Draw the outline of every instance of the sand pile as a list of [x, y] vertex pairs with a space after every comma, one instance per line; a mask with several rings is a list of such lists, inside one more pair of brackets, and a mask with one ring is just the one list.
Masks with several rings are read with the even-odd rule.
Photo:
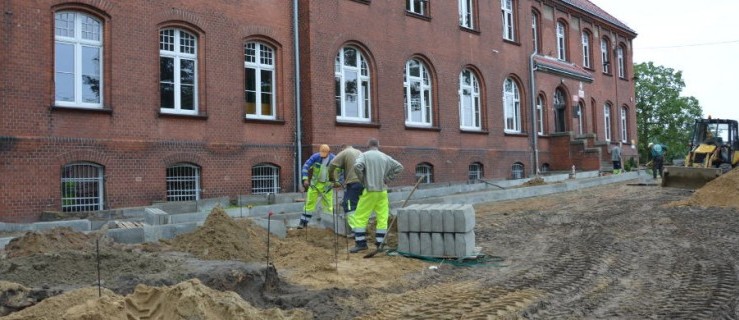
[[73, 250], [71, 251], [94, 249], [96, 236], [95, 234], [86, 234], [75, 231], [68, 227], [61, 227], [39, 232], [29, 232], [22, 236], [11, 240], [5, 248], [6, 253], [9, 258], [32, 255], [38, 253], [46, 253]]
[[90, 287], [76, 290], [62, 295], [47, 299], [36, 305], [13, 314], [4, 319], [12, 320], [25, 319], [96, 319], [127, 320], [150, 319], [170, 320], [191, 319], [312, 319], [312, 314], [301, 309], [286, 311], [275, 309], [261, 310], [253, 307], [234, 292], [222, 292], [207, 288], [197, 278], [168, 287], [152, 287], [144, 285], [137, 286], [134, 292], [126, 296], [119, 296], [108, 290], [103, 290], [103, 296], [99, 298], [97, 288]]
[[[266, 261], [266, 246], [267, 232], [248, 219], [237, 221], [233, 220], [221, 207], [216, 207], [210, 213], [203, 226], [191, 233], [180, 235], [173, 239], [170, 245], [179, 250], [189, 252], [201, 259], [210, 260], [238, 260], [246, 262]], [[276, 242], [276, 237], [272, 237], [271, 241]]]
[[675, 203], [674, 205], [690, 205], [706, 207], [727, 207], [739, 209], [739, 169], [734, 169], [709, 182], [701, 188], [697, 190], [689, 199]]

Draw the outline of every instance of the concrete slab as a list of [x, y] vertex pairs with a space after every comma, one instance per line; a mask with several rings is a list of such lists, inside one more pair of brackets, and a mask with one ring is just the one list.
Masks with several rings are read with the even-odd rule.
[[64, 220], [60, 221], [40, 222], [33, 223], [33, 230], [38, 231], [47, 230], [59, 227], [68, 227], [76, 231], [82, 232], [91, 231], [91, 222], [86, 219], [81, 219], [79, 220]]
[[143, 243], [145, 240], [145, 232], [143, 227], [138, 228], [124, 229], [111, 229], [107, 230], [107, 235], [111, 238], [116, 242], [130, 244]]
[[[287, 234], [287, 228], [283, 221], [275, 219], [254, 219], [255, 223], [279, 238], [282, 239], [286, 238]], [[269, 223], [269, 229], [267, 228]]]
[[168, 214], [164, 211], [158, 208], [146, 208], [144, 215], [144, 220], [147, 224], [152, 225], [160, 225], [169, 224], [170, 220]]

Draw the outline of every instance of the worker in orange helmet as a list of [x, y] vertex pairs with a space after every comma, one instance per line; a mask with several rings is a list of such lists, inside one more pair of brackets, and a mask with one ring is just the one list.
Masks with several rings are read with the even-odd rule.
[[307, 194], [304, 207], [304, 212], [300, 220], [298, 228], [301, 229], [307, 227], [308, 223], [316, 211], [317, 204], [319, 197], [321, 200], [321, 206], [323, 211], [333, 214], [333, 205], [332, 185], [329, 176], [329, 165], [335, 156], [333, 153], [330, 153], [330, 147], [323, 143], [319, 148], [319, 152], [315, 153], [307, 159], [302, 168], [302, 177], [303, 187]]

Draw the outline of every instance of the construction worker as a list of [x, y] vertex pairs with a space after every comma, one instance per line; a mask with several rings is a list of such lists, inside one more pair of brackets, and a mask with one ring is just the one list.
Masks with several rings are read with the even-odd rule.
[[618, 143], [620, 144], [614, 146], [611, 150], [611, 155], [613, 167], [613, 174], [620, 174], [621, 172], [622, 165], [621, 154], [621, 143]]
[[319, 153], [314, 153], [304, 164], [302, 168], [302, 178], [304, 190], [307, 191], [303, 214], [298, 227], [300, 229], [307, 227], [308, 223], [316, 210], [317, 202], [320, 197], [323, 210], [333, 214], [333, 200], [328, 172], [329, 166], [335, 155], [330, 152], [330, 148], [327, 144], [322, 144], [319, 149]]
[[663, 169], [664, 157], [667, 150], [666, 146], [659, 143], [649, 143], [648, 148], [653, 161], [652, 171], [653, 179], [657, 179], [657, 174], [662, 179]]
[[357, 159], [353, 169], [365, 188], [360, 197], [356, 213], [349, 217], [349, 223], [354, 232], [356, 245], [348, 251], [355, 253], [367, 249], [366, 232], [370, 216], [373, 210], [376, 214], [375, 244], [379, 247], [383, 242], [387, 232], [389, 205], [386, 182], [394, 179], [403, 169], [402, 165], [391, 157], [378, 150], [380, 141], [372, 137], [368, 143], [369, 150], [361, 154]]
[[340, 170], [343, 175], [344, 189], [345, 187], [344, 196], [342, 202], [342, 206], [345, 216], [348, 217], [353, 214], [357, 207], [358, 200], [364, 189], [362, 184], [356, 174], [353, 168], [357, 158], [361, 155], [361, 151], [354, 148], [350, 145], [342, 145], [342, 149], [331, 162], [329, 168], [329, 178], [335, 188], [343, 186], [336, 178], [336, 170]]

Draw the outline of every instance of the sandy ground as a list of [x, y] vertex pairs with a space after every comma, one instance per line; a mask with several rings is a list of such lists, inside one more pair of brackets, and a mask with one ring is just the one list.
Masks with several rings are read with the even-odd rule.
[[269, 262], [266, 247], [266, 233], [245, 221], [233, 220], [214, 211], [202, 229], [166, 243], [141, 246], [122, 246], [107, 242], [101, 245], [101, 271], [104, 297], [98, 299], [95, 253], [89, 238], [79, 237], [78, 241], [60, 246], [43, 245], [45, 237], [29, 236], [26, 245], [18, 241], [0, 262], [0, 281], [0, 306], [5, 298], [6, 311], [20, 310], [3, 319], [37, 319], [51, 312], [65, 319], [103, 318], [142, 319], [152, 315], [142, 311], [168, 307], [165, 319], [225, 318], [242, 319], [487, 319], [703, 319], [739, 319], [739, 170], [732, 171], [696, 192], [624, 183], [541, 197], [476, 205], [476, 243], [492, 261], [455, 267], [451, 261], [422, 261], [382, 253], [370, 259], [346, 252], [347, 240], [321, 229], [290, 230], [286, 239], [270, 238]]

